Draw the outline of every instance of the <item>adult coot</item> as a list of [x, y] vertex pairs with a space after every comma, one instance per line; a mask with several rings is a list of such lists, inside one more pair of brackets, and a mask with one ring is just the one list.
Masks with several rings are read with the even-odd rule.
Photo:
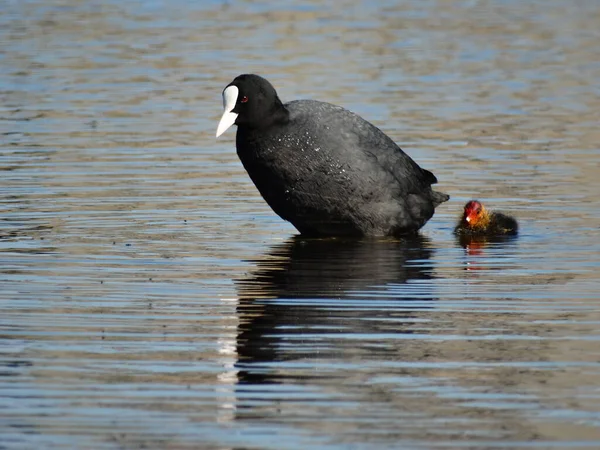
[[455, 229], [455, 233], [460, 235], [483, 236], [491, 236], [514, 235], [518, 234], [518, 222], [512, 217], [502, 213], [489, 211], [484, 207], [482, 203], [476, 200], [472, 200], [467, 202], [464, 208], [463, 214]]
[[224, 112], [217, 129], [217, 137], [234, 124], [238, 126], [236, 143], [238, 156], [252, 180], [267, 203], [279, 216], [293, 224], [302, 234], [314, 236], [394, 236], [412, 233], [421, 228], [434, 213], [434, 208], [449, 199], [448, 195], [434, 191], [430, 187], [438, 181], [432, 173], [421, 168], [378, 128], [346, 109], [327, 103], [310, 100], [300, 100], [282, 104], [272, 84], [258, 75], [246, 74], [237, 77], [222, 91]]

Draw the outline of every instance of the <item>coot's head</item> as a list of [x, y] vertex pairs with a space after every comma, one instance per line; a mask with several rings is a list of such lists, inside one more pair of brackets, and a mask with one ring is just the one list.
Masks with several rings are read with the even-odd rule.
[[254, 74], [246, 74], [236, 77], [222, 92], [224, 111], [215, 135], [218, 137], [234, 124], [258, 129], [266, 128], [279, 121], [287, 120], [287, 111], [283, 106], [274, 88], [266, 79]]
[[489, 220], [489, 215], [482, 203], [476, 200], [471, 200], [465, 204], [462, 222], [467, 228], [478, 228], [485, 227]]

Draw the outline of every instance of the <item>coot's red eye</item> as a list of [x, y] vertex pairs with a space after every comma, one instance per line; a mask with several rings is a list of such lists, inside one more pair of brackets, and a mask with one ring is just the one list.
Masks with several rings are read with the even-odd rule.
[[248, 101], [248, 97], [247, 96], [243, 96], [240, 101], [242, 103], [246, 103]]

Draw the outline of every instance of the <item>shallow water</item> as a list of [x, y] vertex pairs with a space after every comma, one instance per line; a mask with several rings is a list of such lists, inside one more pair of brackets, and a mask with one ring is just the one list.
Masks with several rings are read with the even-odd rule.
[[[600, 196], [600, 27], [597, 1], [452, 1], [304, 3], [135, 2], [5, 1], [0, 24], [0, 448], [437, 448], [600, 447]], [[346, 106], [377, 124], [441, 181], [438, 189], [452, 195], [416, 239], [369, 241], [303, 240], [265, 205], [235, 156], [233, 131], [213, 139], [221, 107], [220, 91], [234, 76], [247, 71], [267, 75], [284, 99], [315, 98]], [[492, 242], [458, 242], [450, 233], [463, 203], [474, 197], [518, 217], [523, 231], [517, 239]]]

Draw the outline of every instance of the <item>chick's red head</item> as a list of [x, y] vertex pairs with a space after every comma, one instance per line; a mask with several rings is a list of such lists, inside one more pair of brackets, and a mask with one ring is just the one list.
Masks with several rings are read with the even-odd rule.
[[479, 225], [482, 219], [486, 213], [485, 209], [481, 203], [476, 200], [472, 200], [467, 203], [464, 208], [464, 212], [463, 219], [470, 227], [475, 227]]

